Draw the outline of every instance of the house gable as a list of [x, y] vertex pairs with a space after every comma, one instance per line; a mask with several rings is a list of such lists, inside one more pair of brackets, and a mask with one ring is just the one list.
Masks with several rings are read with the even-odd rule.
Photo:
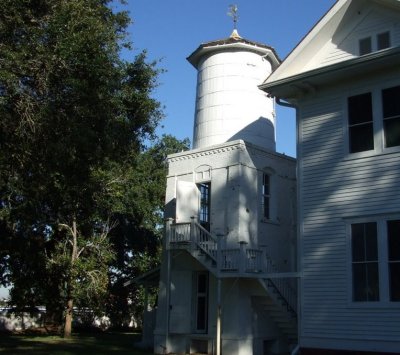
[[359, 40], [364, 38], [371, 37], [372, 45], [372, 52], [376, 51], [377, 35], [389, 31], [390, 47], [400, 46], [400, 28], [399, 24], [400, 12], [400, 0], [339, 0], [314, 27], [288, 56], [277, 70], [270, 75], [261, 87], [267, 90], [270, 83], [286, 80], [299, 75], [348, 60], [359, 57]]

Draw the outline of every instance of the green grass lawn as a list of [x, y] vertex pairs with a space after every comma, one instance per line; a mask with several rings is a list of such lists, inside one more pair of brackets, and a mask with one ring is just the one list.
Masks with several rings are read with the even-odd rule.
[[135, 348], [135, 342], [140, 341], [140, 335], [131, 333], [116, 333], [75, 334], [69, 339], [65, 339], [59, 336], [23, 335], [9, 335], [0, 333], [0, 354], [55, 354], [60, 355], [83, 354], [89, 355], [106, 354], [114, 354], [146, 355], [153, 353]]

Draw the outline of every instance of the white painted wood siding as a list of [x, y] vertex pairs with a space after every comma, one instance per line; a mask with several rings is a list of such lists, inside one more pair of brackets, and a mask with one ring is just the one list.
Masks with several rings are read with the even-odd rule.
[[345, 111], [346, 96], [342, 96], [343, 89], [338, 90], [338, 94], [323, 98], [316, 98], [303, 103], [300, 107], [299, 136], [299, 160], [300, 204], [302, 269], [303, 273], [301, 292], [301, 346], [323, 347], [333, 340], [342, 344], [361, 344], [377, 344], [381, 341], [392, 341], [400, 347], [400, 305], [389, 307], [374, 306], [358, 308], [349, 301], [351, 290], [347, 275], [350, 269], [348, 257], [349, 247], [346, 232], [346, 218], [353, 216], [365, 216], [386, 213], [400, 212], [400, 153], [372, 156], [360, 159], [349, 159], [346, 148], [347, 143], [344, 132], [346, 122]]
[[396, 46], [400, 45], [400, 23], [399, 15], [394, 11], [377, 7], [372, 4], [364, 8], [355, 9], [351, 19], [347, 22], [345, 27], [340, 26], [336, 32], [330, 40], [321, 46], [321, 50], [315, 54], [314, 58], [303, 68], [307, 71], [318, 67], [330, 65], [339, 62], [354, 58], [359, 56], [359, 40], [366, 37], [371, 36], [375, 42], [376, 35], [383, 32], [390, 31], [391, 35], [391, 42], [392, 46]]

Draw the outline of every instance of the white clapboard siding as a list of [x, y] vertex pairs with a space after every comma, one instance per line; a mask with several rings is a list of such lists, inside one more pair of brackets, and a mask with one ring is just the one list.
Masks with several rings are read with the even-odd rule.
[[332, 64], [349, 59], [350, 59], [359, 55], [358, 40], [370, 36], [377, 36], [375, 35], [389, 30], [391, 32], [392, 46], [399, 46], [400, 31], [398, 25], [399, 17], [395, 12], [378, 8], [372, 5], [364, 11], [362, 11], [359, 15], [354, 16], [352, 25], [347, 24], [345, 28], [338, 31], [333, 37], [331, 42], [329, 43], [322, 49], [320, 66], [323, 66]]
[[376, 155], [361, 159], [348, 158], [344, 130], [345, 121], [343, 104], [346, 98], [338, 94], [324, 99], [315, 98], [300, 106], [299, 132], [300, 136], [299, 170], [301, 198], [300, 206], [301, 216], [302, 268], [301, 333], [302, 341], [309, 339], [346, 339], [351, 342], [363, 339], [377, 341], [387, 341], [400, 338], [400, 308], [373, 307], [369, 308], [354, 307], [349, 301], [351, 292], [347, 273], [350, 268], [348, 257], [348, 237], [346, 233], [346, 218], [351, 217], [400, 212], [400, 154]]

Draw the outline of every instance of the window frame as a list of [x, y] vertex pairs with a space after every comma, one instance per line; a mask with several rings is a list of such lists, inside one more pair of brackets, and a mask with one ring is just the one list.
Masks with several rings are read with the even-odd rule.
[[[393, 80], [386, 80], [382, 86], [382, 82], [376, 83], [369, 85], [364, 85], [358, 89], [354, 89], [348, 92], [343, 99], [344, 137], [344, 145], [345, 159], [355, 159], [372, 156], [380, 154], [387, 154], [400, 152], [400, 145], [396, 146], [388, 147], [385, 146], [385, 135], [384, 126], [382, 93], [384, 90], [396, 87], [400, 87], [400, 82], [398, 78]], [[351, 97], [361, 95], [369, 92], [372, 96], [372, 104], [373, 126], [374, 149], [356, 152], [351, 152], [350, 149], [349, 113], [348, 104], [348, 99]]]
[[[397, 120], [395, 121], [400, 122], [400, 108], [399, 106], [399, 111], [398, 113], [394, 115], [388, 116], [385, 115], [384, 98], [384, 92], [388, 92], [389, 90], [398, 89], [400, 94], [400, 84], [395, 86], [387, 87], [386, 88], [382, 88], [381, 93], [381, 112], [382, 116], [383, 134], [384, 143], [383, 145], [385, 149], [388, 149], [400, 146], [400, 141], [398, 145], [393, 145], [387, 146], [387, 132], [385, 128], [385, 124], [390, 121]], [[400, 95], [399, 96], [399, 101], [400, 99]]]
[[[211, 227], [211, 183], [210, 181], [207, 181], [199, 183], [196, 184], [199, 191], [199, 201], [198, 220], [199, 224], [208, 231], [210, 231]], [[205, 200], [204, 197], [203, 187], [207, 192], [207, 197]], [[206, 211], [204, 214], [203, 208], [206, 207]], [[204, 220], [203, 217], [207, 217]]]
[[[262, 207], [262, 215], [263, 219], [267, 220], [271, 220], [271, 174], [265, 172], [263, 173], [262, 182], [262, 203], [261, 201]], [[268, 187], [268, 191], [266, 193], [265, 188], [267, 186]], [[267, 178], [268, 182], [266, 186], [266, 178]], [[268, 204], [265, 204], [267, 200]], [[268, 205], [268, 208], [266, 208], [266, 205]], [[267, 214], [266, 212], [267, 209]]]
[[[352, 154], [365, 152], [374, 151], [376, 146], [374, 138], [374, 106], [373, 93], [371, 92], [358, 93], [360, 94], [352, 95], [347, 97], [347, 119], [348, 141], [347, 139], [349, 153]], [[363, 150], [352, 151], [353, 144], [352, 143], [352, 136], [351, 132], [353, 128], [360, 128], [369, 127], [370, 125], [372, 128], [372, 133], [371, 131], [372, 137], [372, 148]], [[354, 117], [350, 114], [355, 110], [351, 110], [350, 102], [354, 99], [359, 98], [365, 96], [369, 96], [370, 99], [368, 103], [371, 107], [370, 108], [370, 112], [367, 113], [371, 115], [371, 119], [367, 121], [355, 122], [351, 122]]]
[[[400, 220], [400, 213], [395, 214], [370, 216], [346, 218], [345, 222], [346, 226], [347, 244], [347, 306], [350, 308], [393, 308], [400, 309], [400, 301], [390, 301], [389, 260], [387, 224], [387, 221], [394, 220]], [[352, 262], [352, 248], [351, 227], [353, 224], [364, 223], [369, 223], [372, 222], [376, 222], [377, 226], [378, 263], [379, 283], [379, 301], [353, 301], [353, 285]]]
[[[352, 256], [351, 261], [352, 267], [352, 302], [379, 302], [380, 300], [381, 289], [380, 288], [379, 257], [378, 234], [378, 226], [376, 222], [362, 222], [360, 223], [353, 223], [350, 225], [351, 229], [350, 239], [351, 237], [351, 250]], [[356, 267], [361, 266], [366, 271], [365, 276], [365, 282], [368, 286], [370, 279], [368, 273], [369, 266], [375, 266], [377, 274], [377, 286], [376, 299], [370, 299], [371, 295], [367, 291], [362, 297], [363, 299], [356, 300], [356, 288], [359, 288], [361, 282], [356, 284], [354, 276]], [[374, 225], [374, 244], [376, 244], [376, 255], [372, 256], [368, 256], [370, 253], [367, 240], [368, 236], [367, 225]], [[357, 232], [355, 231], [356, 227], [361, 226], [363, 230], [362, 233], [362, 246], [364, 250], [355, 252], [355, 248]], [[357, 258], [354, 254], [364, 254]]]
[[[266, 223], [275, 224], [279, 224], [279, 220], [277, 216], [277, 207], [276, 194], [274, 194], [274, 191], [277, 191], [277, 178], [275, 170], [269, 167], [265, 167], [265, 168], [259, 171], [258, 179], [259, 191], [257, 199], [258, 199], [260, 221]], [[269, 218], [265, 217], [264, 212], [264, 197], [267, 196], [269, 200]], [[264, 177], [269, 175], [269, 194], [264, 196]]]
[[[392, 31], [389, 29], [388, 29], [381, 31], [377, 31], [373, 33], [366, 36], [361, 36], [357, 38], [357, 52], [359, 56], [367, 55], [375, 52], [387, 49], [392, 47], [393, 45]], [[389, 45], [387, 47], [379, 48], [380, 46], [379, 37], [388, 34], [388, 43]], [[366, 43], [364, 42], [369, 39], [370, 51], [362, 52], [362, 42]]]
[[[209, 316], [209, 297], [210, 281], [209, 272], [205, 271], [194, 271], [193, 274], [193, 295], [192, 302], [193, 300], [192, 307], [194, 316], [192, 319], [192, 329], [195, 334], [208, 334]], [[200, 298], [204, 300], [204, 304], [205, 308], [204, 311], [204, 318], [205, 328], [198, 328], [199, 302]], [[205, 284], [206, 288], [205, 292], [199, 292], [199, 278], [203, 276], [205, 277]]]

